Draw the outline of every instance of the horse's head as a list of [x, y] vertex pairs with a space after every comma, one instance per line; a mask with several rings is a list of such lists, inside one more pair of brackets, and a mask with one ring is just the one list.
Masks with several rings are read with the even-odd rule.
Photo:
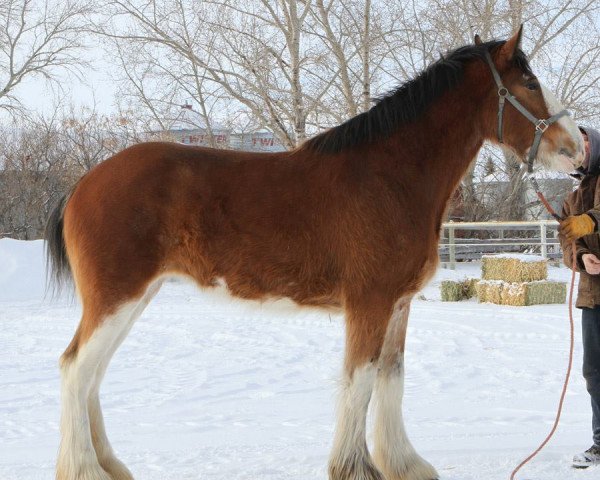
[[[487, 63], [486, 67], [490, 80], [490, 87], [486, 102], [487, 107], [486, 135], [492, 142], [499, 142], [512, 150], [525, 162], [535, 160], [548, 169], [570, 172], [582, 164], [584, 157], [584, 143], [579, 129], [555, 96], [540, 83], [530, 68], [526, 57], [520, 49], [520, 45], [522, 30], [522, 26], [515, 35], [504, 43], [496, 44], [486, 56]], [[477, 35], [474, 43], [484, 46]]]

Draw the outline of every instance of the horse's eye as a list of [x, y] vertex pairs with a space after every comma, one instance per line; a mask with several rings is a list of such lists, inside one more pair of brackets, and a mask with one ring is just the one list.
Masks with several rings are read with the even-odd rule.
[[539, 89], [539, 84], [537, 81], [534, 81], [530, 82], [525, 85], [527, 89], [534, 91]]

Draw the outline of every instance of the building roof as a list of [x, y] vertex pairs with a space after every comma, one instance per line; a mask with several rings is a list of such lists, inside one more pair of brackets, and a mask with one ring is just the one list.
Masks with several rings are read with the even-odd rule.
[[[192, 105], [187, 103], [181, 105], [180, 110], [170, 126], [169, 131], [196, 130], [200, 129], [205, 130], [208, 128], [205, 120], [201, 114], [193, 109]], [[224, 131], [228, 130], [226, 127], [216, 122], [211, 122], [211, 127], [213, 131]]]

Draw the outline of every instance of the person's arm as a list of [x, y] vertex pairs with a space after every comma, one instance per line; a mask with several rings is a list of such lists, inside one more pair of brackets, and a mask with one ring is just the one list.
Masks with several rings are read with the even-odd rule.
[[[580, 238], [578, 238], [574, 241], [570, 239], [563, 233], [563, 229], [559, 228], [559, 241], [560, 241], [563, 253], [563, 262], [567, 267], [572, 268], [572, 252], [573, 244], [575, 244], [576, 252], [576, 271], [587, 271], [583, 258], [584, 255], [592, 255], [584, 241]], [[575, 218], [578, 216], [570, 216], [571, 212], [568, 202], [565, 202], [563, 206], [562, 215], [563, 218]], [[586, 260], [591, 259], [591, 257], [586, 257]], [[600, 215], [600, 210], [598, 212]]]
[[569, 241], [574, 241], [586, 235], [588, 235], [598, 231], [598, 219], [600, 219], [600, 210], [593, 209], [583, 214], [563, 217], [565, 219], [560, 222], [559, 232]]
[[595, 230], [596, 232], [600, 229], [598, 229], [598, 225], [600, 225], [600, 205], [595, 205], [593, 208], [586, 212], [586, 214], [590, 216], [594, 222], [595, 224]]

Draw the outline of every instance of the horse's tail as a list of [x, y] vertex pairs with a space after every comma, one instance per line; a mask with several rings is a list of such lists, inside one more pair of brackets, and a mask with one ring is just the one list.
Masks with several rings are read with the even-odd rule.
[[60, 200], [49, 216], [46, 225], [44, 237], [46, 241], [46, 273], [47, 287], [51, 286], [54, 294], [58, 294], [66, 284], [70, 283], [72, 278], [72, 273], [67, 254], [64, 240], [63, 227], [64, 208], [70, 195], [66, 194]]

